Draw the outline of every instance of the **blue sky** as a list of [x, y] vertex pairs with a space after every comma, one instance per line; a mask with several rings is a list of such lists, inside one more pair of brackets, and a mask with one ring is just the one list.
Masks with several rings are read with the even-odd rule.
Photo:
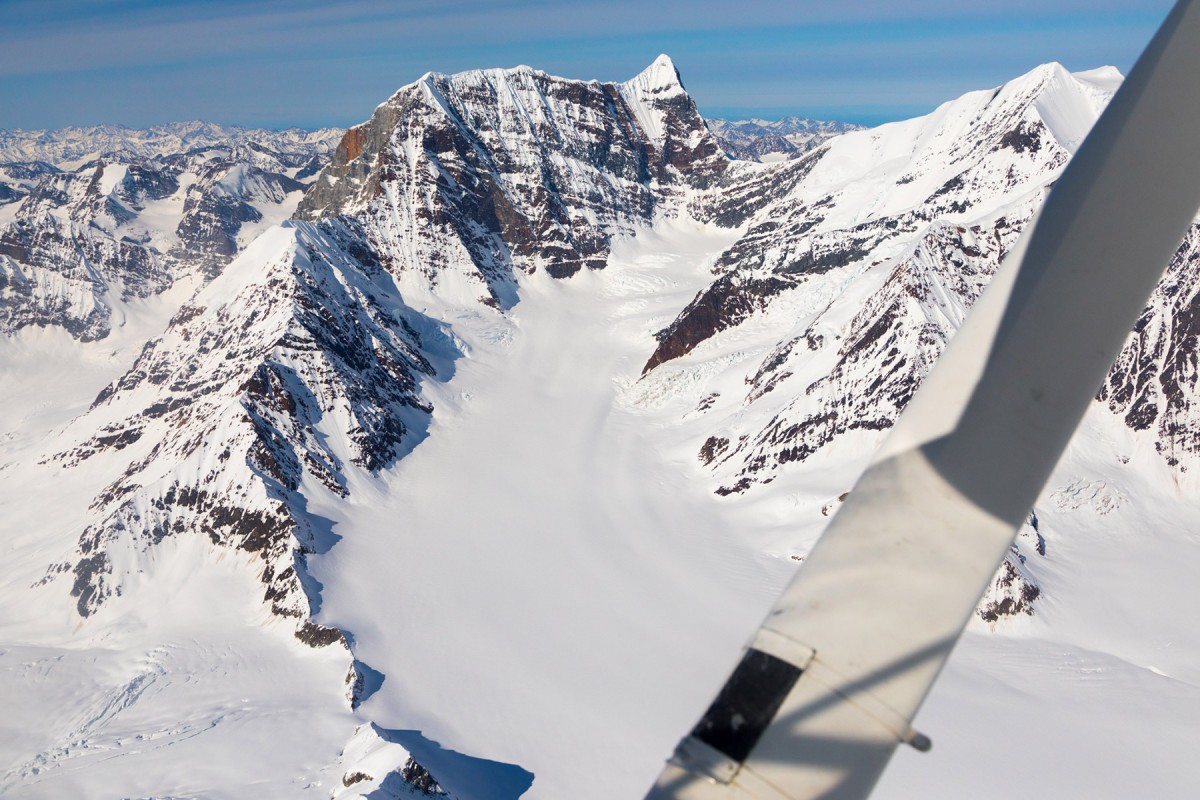
[[1050, 60], [1076, 70], [1111, 64], [1126, 72], [1173, 4], [1168, 0], [842, 0], [744, 0], [737, 2], [658, 0], [345, 0], [0, 0], [0, 128], [42, 128], [109, 123], [137, 126], [187, 119], [266, 127], [350, 125], [361, 121], [396, 89], [427, 72], [528, 64], [565, 77], [623, 80], [639, 72], [663, 51], [671, 56], [702, 112], [709, 116], [777, 118], [786, 114], [873, 123], [919, 115], [968, 90], [992, 87]]

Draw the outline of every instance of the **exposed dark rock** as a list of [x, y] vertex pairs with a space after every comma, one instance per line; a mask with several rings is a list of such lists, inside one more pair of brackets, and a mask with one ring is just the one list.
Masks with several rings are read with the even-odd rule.
[[104, 576], [111, 574], [111, 565], [107, 553], [95, 552], [80, 559], [73, 567], [75, 578], [71, 591], [71, 596], [78, 598], [77, 607], [80, 616], [86, 617], [101, 601], [111, 594], [112, 590], [105, 583]]
[[348, 787], [355, 785], [362, 782], [375, 780], [371, 775], [360, 771], [354, 772], [345, 774], [342, 779], [343, 786]]
[[1023, 122], [1020, 125], [1004, 134], [999, 141], [999, 147], [1007, 147], [1018, 153], [1036, 153], [1041, 149], [1042, 139], [1046, 132], [1043, 125]]
[[1006, 558], [1002, 565], [992, 588], [1000, 594], [998, 598], [986, 601], [975, 612], [986, 622], [994, 623], [1004, 617], [1022, 615], [1032, 616], [1034, 612], [1033, 602], [1041, 595], [1041, 589], [1021, 575], [1017, 566], [1011, 559]]
[[709, 465], [717, 458], [728, 449], [730, 443], [729, 439], [722, 437], [710, 436], [705, 442], [700, 451], [699, 458], [704, 465]]
[[1193, 456], [1200, 452], [1200, 399], [1197, 385], [1200, 372], [1197, 365], [1197, 354], [1200, 350], [1200, 227], [1193, 226], [1178, 249], [1097, 396], [1132, 429], [1153, 432], [1159, 452], [1170, 465], [1179, 466], [1184, 455]]
[[321, 626], [309, 621], [304, 623], [300, 629], [295, 632], [295, 637], [308, 646], [315, 648], [322, 648], [338, 642], [345, 644], [344, 635], [338, 629]]
[[352, 662], [346, 677], [348, 689], [347, 693], [351, 708], [355, 710], [381, 687], [385, 679], [383, 674], [355, 658]]
[[793, 281], [784, 277], [744, 278], [739, 274], [732, 272], [724, 275], [703, 291], [686, 307], [669, 327], [655, 335], [660, 343], [643, 368], [643, 374], [666, 362], [684, 355], [712, 336], [743, 321], [766, 306], [769, 298], [794, 285]]
[[5, 205], [16, 202], [26, 197], [28, 195], [18, 188], [8, 184], [0, 182], [0, 205]]
[[[559, 278], [606, 265], [612, 235], [649, 220], [671, 187], [708, 185], [720, 177], [727, 163], [677, 79], [659, 84], [636, 80], [622, 85], [564, 80], [524, 68], [449, 76], [431, 75], [400, 91], [377, 109], [370, 121], [347, 131], [327, 168], [302, 201], [296, 216], [311, 220], [354, 213], [389, 271], [419, 270], [433, 283], [461, 254], [484, 289], [487, 302], [505, 307], [513, 303], [513, 273], [544, 269]], [[663, 121], [656, 137], [642, 127], [632, 102], [648, 105]], [[399, 252], [394, 245], [397, 221], [413, 246]], [[403, 184], [404, 192], [383, 193], [383, 186]], [[421, 261], [412, 262], [414, 248]]]
[[447, 796], [447, 792], [443, 790], [434, 777], [421, 765], [410, 757], [401, 769], [401, 774], [404, 780], [418, 791], [427, 796]]

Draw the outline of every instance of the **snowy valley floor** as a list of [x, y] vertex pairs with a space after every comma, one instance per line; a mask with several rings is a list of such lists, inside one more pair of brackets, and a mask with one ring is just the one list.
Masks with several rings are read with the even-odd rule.
[[704, 278], [706, 259], [728, 243], [728, 237], [680, 224], [615, 252], [610, 268], [560, 281], [538, 274], [526, 280], [512, 318], [447, 319], [472, 350], [435, 404], [429, 438], [377, 484], [351, 487], [351, 504], [312, 505], [344, 537], [327, 556], [309, 563], [324, 588], [320, 621], [353, 632], [357, 657], [388, 677], [361, 710], [382, 728], [418, 729], [452, 750], [521, 765], [536, 776], [529, 798], [638, 797], [735, 658], [747, 631], [755, 627], [795, 562], [759, 555], [733, 509], [698, 481], [694, 453], [683, 464], [672, 460], [673, 428], [653, 413], [622, 404], [622, 387], [638, 377], [653, 331], [690, 299]]
[[[686, 432], [695, 399], [656, 396], [638, 377], [657, 331], [709, 281], [708, 264], [733, 238], [685, 220], [665, 223], [615, 247], [608, 269], [558, 281], [539, 274], [522, 280], [521, 301], [508, 315], [430, 307], [424, 313], [449, 325], [467, 350], [450, 382], [425, 387], [435, 411], [427, 440], [378, 478], [355, 477], [346, 501], [309, 486], [310, 512], [333, 521], [338, 544], [308, 565], [322, 586], [318, 621], [349, 632], [357, 659], [385, 677], [356, 713], [345, 703], [345, 652], [307, 649], [264, 610], [253, 560], [183, 536], [160, 545], [155, 574], [82, 624], [61, 584], [28, 588], [72, 547], [96, 481], [83, 473], [69, 482], [35, 463], [42, 433], [80, 411], [137, 353], [136, 343], [103, 359], [96, 347], [50, 349], [45, 375], [74, 376], [59, 386], [2, 385], [7, 408], [0, 454], [0, 518], [4, 519], [0, 679], [6, 714], [0, 726], [0, 796], [16, 798], [204, 797], [231, 798], [349, 797], [341, 776], [357, 766], [349, 744], [359, 725], [419, 733], [449, 750], [533, 772], [529, 800], [637, 800], [735, 662], [740, 648], [821, 528], [820, 504], [844, 489], [865, 452], [832, 454], [746, 496], [717, 497]], [[881, 798], [1131, 797], [1188, 798], [1200, 784], [1200, 637], [1192, 617], [1200, 602], [1200, 509], [1188, 508], [1200, 487], [1191, 475], [1173, 475], [1154, 451], [1096, 408], [1088, 420], [1091, 449], [1072, 448], [1038, 507], [1049, 550], [1032, 568], [1044, 589], [1036, 617], [971, 628], [916, 723], [935, 743], [930, 755], [901, 750], [874, 796]], [[698, 396], [713, 369], [700, 354], [672, 373]], [[1116, 452], [1156, 481], [1136, 481], [1114, 466]]]

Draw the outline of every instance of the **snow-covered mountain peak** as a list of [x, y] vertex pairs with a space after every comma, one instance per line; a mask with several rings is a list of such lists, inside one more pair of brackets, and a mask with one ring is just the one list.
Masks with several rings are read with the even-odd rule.
[[804, 168], [804, 180], [790, 184], [797, 200], [806, 203], [822, 200], [824, 207], [815, 224], [821, 228], [838, 228], [909, 211], [928, 204], [951, 214], [966, 210], [958, 197], [969, 198], [972, 205], [990, 197], [993, 208], [1021, 193], [1031, 177], [1061, 170], [1113, 93], [1067, 72], [1058, 64], [1045, 64], [995, 89], [974, 91], [945, 103], [926, 116], [841, 134]]
[[621, 84], [623, 89], [632, 93], [644, 93], [660, 96], [667, 94], [685, 92], [679, 73], [672, 59], [667, 54], [660, 54], [647, 68], [633, 78]]
[[350, 129], [296, 212], [301, 219], [316, 220], [338, 215], [354, 215], [363, 223], [373, 245], [408, 292], [466, 293], [504, 307], [514, 302], [514, 274], [544, 270], [561, 277], [604, 265], [612, 236], [649, 220], [689, 187], [709, 185], [727, 164], [689, 96], [680, 88], [669, 60], [661, 61], [627, 85], [567, 79], [528, 68], [471, 71], [452, 75], [431, 73], [395, 93], [367, 122]]
[[1007, 101], [1018, 105], [1028, 103], [1033, 107], [1026, 114], [1026, 122], [1032, 125], [1038, 122], [1043, 124], [1059, 145], [1071, 153], [1075, 151], [1096, 118], [1119, 86], [1120, 76], [1113, 71], [1101, 73], [1098, 80], [1094, 71], [1091, 77], [1074, 75], [1056, 61], [1040, 66], [1021, 77], [1002, 86], [997, 101]]
[[1115, 92], [1124, 80], [1124, 76], [1116, 66], [1106, 65], [1094, 69], [1079, 71], [1072, 74], [1079, 80], [1090, 83], [1106, 91]]

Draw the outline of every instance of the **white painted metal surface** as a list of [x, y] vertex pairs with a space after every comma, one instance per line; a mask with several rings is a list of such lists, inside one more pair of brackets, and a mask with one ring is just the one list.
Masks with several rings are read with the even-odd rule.
[[868, 796], [898, 743], [929, 746], [909, 725], [1200, 205], [1200, 90], [1200, 8], [1190, 0], [1178, 3], [1072, 161], [1044, 206], [789, 587], [747, 647], [743, 661], [691, 735], [685, 738], [648, 796], [652, 800], [739, 798], [851, 800]]

